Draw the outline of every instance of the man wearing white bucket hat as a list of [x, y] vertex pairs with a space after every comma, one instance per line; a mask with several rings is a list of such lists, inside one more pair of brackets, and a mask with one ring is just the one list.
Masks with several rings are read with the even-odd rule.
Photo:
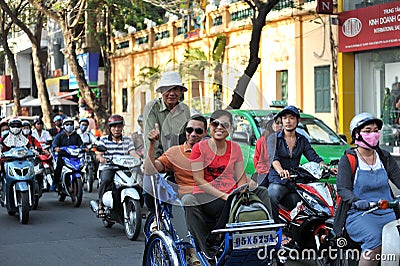
[[[186, 104], [179, 102], [183, 92], [187, 91], [187, 87], [183, 86], [181, 77], [178, 72], [171, 71], [163, 73], [157, 87], [156, 91], [163, 95], [159, 98], [154, 100], [146, 104], [144, 111], [144, 136], [147, 136], [151, 129], [155, 129], [155, 125], [157, 122], [161, 137], [155, 145], [155, 158], [158, 158], [165, 151], [172, 146], [179, 145], [180, 140], [180, 136], [185, 136], [184, 127], [190, 116], [190, 112], [189, 108]], [[145, 137], [145, 144], [146, 152], [149, 145], [149, 140]]]

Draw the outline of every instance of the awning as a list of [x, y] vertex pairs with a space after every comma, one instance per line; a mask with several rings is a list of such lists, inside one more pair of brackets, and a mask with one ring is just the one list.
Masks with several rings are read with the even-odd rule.
[[[38, 99], [31, 96], [27, 96], [26, 98], [20, 100], [20, 103], [22, 107], [28, 107], [41, 106], [41, 101]], [[50, 98], [50, 103], [52, 106], [69, 105], [77, 105], [79, 104], [73, 101], [61, 98]], [[14, 103], [7, 105], [7, 107], [10, 107], [14, 106]]]

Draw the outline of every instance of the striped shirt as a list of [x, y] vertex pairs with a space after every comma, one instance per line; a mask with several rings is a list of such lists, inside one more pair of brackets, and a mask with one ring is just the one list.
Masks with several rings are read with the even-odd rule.
[[125, 155], [129, 155], [130, 151], [134, 150], [135, 148], [131, 139], [127, 136], [123, 136], [122, 140], [118, 142], [113, 141], [111, 135], [107, 135], [109, 136], [104, 136], [100, 138], [100, 145], [103, 144], [107, 149], [103, 156], [106, 158], [110, 158], [117, 156]]

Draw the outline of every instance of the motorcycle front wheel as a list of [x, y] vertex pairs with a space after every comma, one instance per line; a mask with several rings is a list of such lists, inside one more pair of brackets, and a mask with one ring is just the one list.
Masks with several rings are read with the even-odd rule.
[[75, 179], [75, 182], [74, 180], [72, 186], [73, 192], [73, 197], [75, 197], [74, 203], [73, 206], [76, 207], [80, 207], [82, 201], [83, 195], [82, 180], [80, 179]]
[[33, 210], [37, 210], [39, 202], [39, 199], [42, 192], [41, 191], [40, 185], [36, 182], [35, 183], [35, 191], [34, 200], [32, 208]]
[[86, 182], [87, 190], [90, 194], [91, 193], [93, 189], [93, 185], [94, 179], [93, 177], [94, 173], [93, 168], [89, 166], [87, 170], [86, 177]]
[[136, 240], [140, 232], [141, 226], [141, 209], [139, 201], [131, 198], [130, 198], [123, 204], [126, 204], [126, 211], [124, 215], [124, 225], [126, 237], [130, 240]]
[[29, 220], [29, 196], [27, 191], [25, 191], [19, 193], [19, 219], [21, 224], [27, 224]]

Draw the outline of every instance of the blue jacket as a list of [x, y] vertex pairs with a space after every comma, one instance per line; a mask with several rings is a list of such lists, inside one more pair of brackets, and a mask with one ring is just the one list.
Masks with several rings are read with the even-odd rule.
[[[306, 157], [308, 161], [312, 161], [318, 163], [324, 160], [317, 154], [310, 144], [306, 137], [296, 131], [296, 141], [292, 151], [292, 156], [290, 153], [288, 146], [284, 137], [284, 129], [277, 133], [276, 134], [277, 141], [276, 142], [276, 148], [274, 157], [273, 161], [280, 161], [281, 165], [284, 170], [290, 170], [300, 165], [300, 161], [302, 154]], [[282, 180], [277, 172], [272, 166], [269, 173], [269, 181], [277, 183], [286, 183], [286, 179]], [[275, 137], [274, 134], [269, 137]]]

